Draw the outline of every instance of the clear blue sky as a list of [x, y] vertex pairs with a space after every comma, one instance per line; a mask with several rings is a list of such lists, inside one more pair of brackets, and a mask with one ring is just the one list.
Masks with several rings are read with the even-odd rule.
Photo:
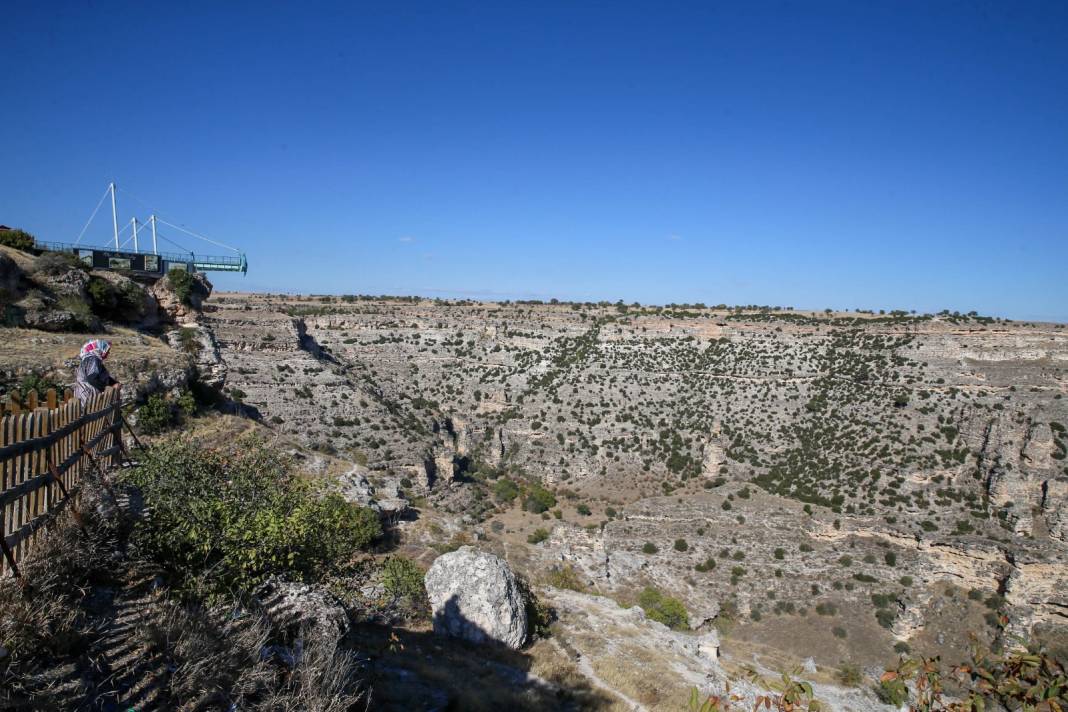
[[[26, 2], [7, 0], [3, 12], [0, 223], [20, 226], [45, 239], [73, 240], [110, 180], [118, 181], [121, 218], [157, 213], [247, 251], [251, 266], [248, 277], [216, 276], [218, 288], [473, 297], [780, 304], [800, 307], [954, 309], [1021, 318], [1068, 318], [1068, 3], [1019, 1], [511, 3]], [[110, 216], [103, 211], [88, 233], [97, 242], [108, 240]]]

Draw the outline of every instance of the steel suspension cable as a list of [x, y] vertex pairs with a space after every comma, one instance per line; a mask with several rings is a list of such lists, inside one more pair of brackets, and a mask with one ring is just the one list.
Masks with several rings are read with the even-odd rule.
[[87, 222], [80, 233], [74, 244], [78, 245], [92, 221], [108, 196], [111, 190], [110, 185], [95, 208]]

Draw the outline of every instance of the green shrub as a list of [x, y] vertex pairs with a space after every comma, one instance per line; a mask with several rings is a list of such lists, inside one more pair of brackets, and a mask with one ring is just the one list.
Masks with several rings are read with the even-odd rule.
[[144, 312], [144, 292], [140, 286], [133, 282], [126, 283], [121, 286], [117, 286], [107, 279], [97, 276], [91, 276], [87, 288], [93, 313], [103, 318], [118, 321], [133, 321], [141, 318]]
[[75, 270], [88, 271], [88, 267], [74, 254], [59, 252], [45, 252], [35, 258], [30, 270], [33, 274], [54, 277]]
[[532, 545], [540, 543], [547, 540], [549, 537], [549, 532], [543, 528], [537, 528], [534, 532], [527, 537], [527, 542]]
[[863, 676], [860, 670], [855, 664], [843, 662], [837, 673], [837, 679], [840, 684], [847, 687], [858, 687], [863, 680]]
[[577, 513], [584, 516], [588, 516], [592, 513], [590, 508], [585, 504], [579, 504], [576, 508]]
[[64, 387], [60, 384], [47, 377], [37, 373], [30, 373], [22, 378], [15, 390], [17, 391], [21, 402], [24, 402], [30, 391], [36, 391], [40, 399], [44, 399], [48, 390], [55, 389], [58, 394], [62, 394]]
[[896, 616], [894, 612], [887, 608], [883, 608], [875, 610], [875, 616], [880, 626], [886, 629], [890, 629]]
[[548, 584], [557, 588], [572, 590], [580, 592], [584, 592], [586, 588], [577, 572], [572, 565], [568, 564], [561, 567], [555, 567], [550, 570], [548, 577]]
[[72, 323], [70, 326], [75, 330], [79, 330], [85, 332], [91, 331], [99, 326], [99, 322], [94, 316], [88, 304], [82, 299], [73, 295], [68, 295], [58, 298], [57, 305], [58, 310], [69, 312], [72, 316]]
[[198, 337], [196, 329], [188, 327], [183, 327], [179, 330], [178, 337], [179, 345], [184, 352], [193, 355], [199, 353], [202, 347]]
[[685, 539], [680, 538], [675, 540], [674, 545], [674, 549], [679, 552], [684, 552], [688, 550], [688, 544]]
[[642, 547], [642, 552], [648, 555], [650, 555], [658, 553], [658, 547], [651, 542], [646, 542]]
[[182, 416], [189, 417], [193, 416], [196, 412], [198, 407], [197, 401], [194, 395], [191, 391], [182, 391], [175, 401], [177, 407]]
[[134, 531], [134, 543], [164, 569], [178, 588], [220, 595], [250, 588], [275, 574], [306, 581], [341, 566], [381, 535], [381, 525], [374, 511], [347, 502], [338, 495], [317, 490], [310, 481], [294, 476], [288, 461], [267, 450], [259, 440], [246, 437], [225, 449], [205, 448], [183, 437], [159, 444], [145, 454], [139, 467], [124, 471], [123, 480], [140, 488], [152, 514]]
[[181, 303], [190, 306], [192, 302], [194, 280], [191, 274], [187, 270], [176, 268], [172, 268], [168, 273], [167, 278], [169, 285]]
[[524, 502], [524, 509], [533, 513], [538, 514], [547, 511], [556, 505], [556, 500], [552, 493], [541, 485], [536, 484], [532, 485]]
[[551, 625], [556, 618], [556, 612], [547, 604], [541, 601], [534, 592], [529, 582], [524, 576], [517, 574], [516, 579], [517, 587], [523, 601], [528, 623], [528, 641], [541, 638], [548, 638], [551, 634]]
[[179, 421], [175, 406], [162, 395], [157, 393], [149, 396], [145, 404], [137, 410], [137, 426], [143, 432], [149, 434], [157, 434], [174, 426]]
[[665, 595], [653, 587], [646, 587], [639, 596], [638, 603], [649, 618], [664, 624], [673, 629], [680, 630], [688, 630], [688, 619], [687, 612], [681, 601]]
[[515, 482], [506, 478], [501, 478], [494, 484], [494, 495], [497, 500], [503, 502], [511, 502], [518, 496], [519, 490]]
[[717, 564], [713, 557], [709, 556], [703, 563], [699, 563], [694, 567], [696, 571], [704, 573], [714, 570], [716, 568]]
[[424, 573], [414, 561], [401, 556], [391, 556], [385, 560], [381, 567], [381, 582], [386, 591], [397, 600], [403, 600], [411, 604], [422, 601], [425, 597], [425, 591], [423, 583]]
[[35, 246], [35, 239], [31, 234], [20, 229], [13, 229], [0, 231], [0, 245], [2, 245], [26, 252], [32, 251]]

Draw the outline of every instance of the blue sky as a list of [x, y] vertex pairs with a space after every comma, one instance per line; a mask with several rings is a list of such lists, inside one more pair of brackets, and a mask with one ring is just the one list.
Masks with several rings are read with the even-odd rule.
[[[248, 252], [249, 276], [214, 275], [217, 288], [475, 297], [772, 304], [814, 308], [971, 309], [1016, 318], [1068, 320], [1068, 3], [1060, 2], [858, 2], [220, 3], [15, 2], [6, 2], [0, 90], [6, 110], [0, 133], [0, 221], [55, 241], [75, 239], [110, 179], [118, 182], [120, 218], [158, 214]], [[110, 217], [102, 211], [86, 237], [106, 242]]]

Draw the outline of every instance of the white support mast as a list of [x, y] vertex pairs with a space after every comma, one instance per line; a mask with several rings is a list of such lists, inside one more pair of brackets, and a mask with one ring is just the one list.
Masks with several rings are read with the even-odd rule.
[[156, 222], [156, 217], [153, 213], [149, 218], [151, 229], [153, 249], [153, 254], [158, 254], [157, 247]]
[[114, 182], [111, 182], [109, 186], [111, 195], [111, 201], [113, 216], [113, 224], [115, 249], [119, 250], [119, 244], [116, 203], [116, 187]]
[[139, 252], [138, 243], [138, 222], [136, 217], [132, 217], [132, 222], [133, 244], [135, 253]]

